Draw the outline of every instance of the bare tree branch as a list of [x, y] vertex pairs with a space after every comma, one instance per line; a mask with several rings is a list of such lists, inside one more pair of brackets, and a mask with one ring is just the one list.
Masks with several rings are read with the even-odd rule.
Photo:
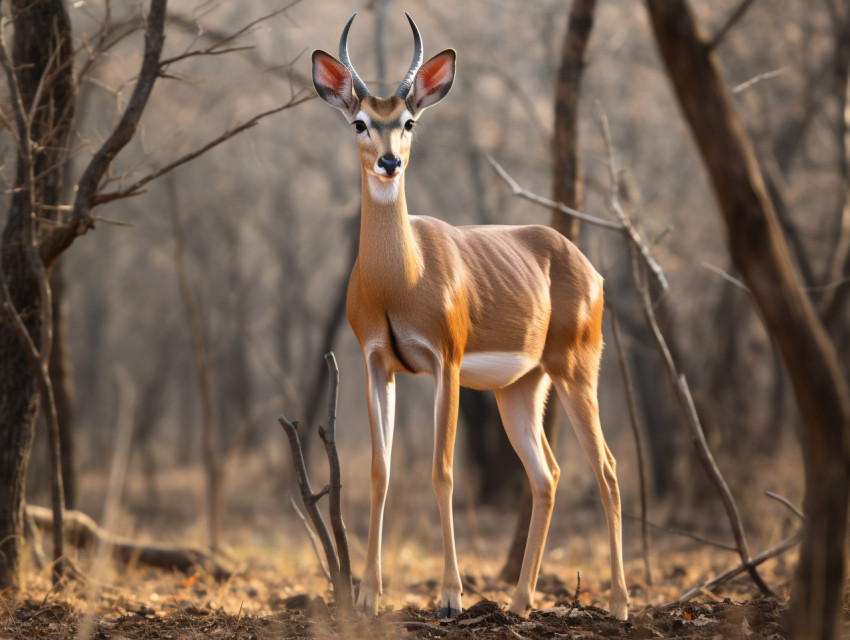
[[144, 26], [144, 19], [142, 15], [135, 14], [120, 22], [114, 24], [111, 19], [111, 12], [108, 11], [101, 23], [101, 28], [96, 42], [92, 44], [84, 34], [81, 46], [87, 53], [87, 57], [77, 73], [78, 84], [88, 79], [98, 61], [108, 52]]
[[[195, 18], [173, 13], [168, 16], [168, 22], [188, 32], [195, 33], [198, 38], [207, 38], [215, 41], [209, 49], [214, 49], [232, 40], [232, 34], [223, 31], [200, 23]], [[271, 72], [280, 77], [285, 77], [303, 87], [311, 87], [312, 83], [310, 77], [297, 71], [291, 64], [275, 66], [271, 65], [258, 54], [256, 48], [248, 48], [240, 52], [253, 64], [258, 68], [266, 72]], [[280, 10], [275, 11], [260, 18], [247, 25], [240, 30], [240, 36], [261, 22], [268, 20], [283, 13], [301, 0], [296, 0]]]
[[[487, 154], [487, 160], [500, 177], [508, 184], [513, 194], [537, 205], [549, 209], [557, 209], [590, 224], [624, 233], [638, 248], [640, 255], [657, 279], [662, 288], [666, 291], [669, 286], [663, 271], [651, 254], [647, 245], [641, 238], [631, 223], [615, 222], [582, 212], [529, 191], [521, 187], [493, 157]], [[617, 200], [617, 208], [621, 209]]]
[[314, 97], [300, 92], [295, 98], [284, 104], [256, 115], [244, 123], [226, 131], [194, 151], [188, 153], [158, 170], [138, 180], [131, 185], [118, 191], [92, 194], [91, 201], [93, 206], [142, 194], [142, 188], [152, 181], [195, 159], [244, 131], [254, 126], [261, 120], [266, 117], [296, 106], [313, 98]]
[[743, 0], [729, 17], [722, 27], [718, 31], [709, 43], [709, 49], [716, 49], [729, 32], [744, 16], [754, 2], [754, 0]]
[[323, 574], [330, 583], [333, 584], [326, 560], [322, 557], [319, 548], [319, 541], [316, 533], [310, 526], [305, 516], [295, 501], [294, 497], [290, 493], [290, 503], [297, 516], [302, 523], [309, 538]]
[[[644, 315], [652, 334], [685, 419], [700, 460], [710, 479], [715, 486], [724, 505], [741, 559], [757, 587], [765, 594], [775, 595], [763, 580], [754, 566], [748, 564], [751, 560], [744, 528], [736, 502], [709, 449], [697, 414], [686, 378], [677, 368], [665, 339], [658, 325], [646, 280], [641, 272], [638, 256], [642, 246], [634, 242], [630, 245], [632, 277], [642, 303]], [[631, 226], [626, 212], [620, 205], [617, 194], [619, 187], [607, 117], [601, 108], [596, 108], [596, 115], [600, 125], [605, 143], [608, 160], [609, 177], [611, 181], [609, 203], [627, 228]]]
[[702, 266], [708, 270], [718, 275], [725, 280], [749, 294], [751, 294], [749, 287], [741, 281], [719, 267], [703, 261]]
[[612, 297], [608, 298], [607, 303], [610, 313], [615, 345], [622, 374], [632, 432], [634, 438], [638, 468], [640, 495], [642, 548], [647, 584], [653, 585], [653, 578], [650, 557], [650, 546], [647, 517], [647, 498], [646, 475], [643, 452], [644, 446], [640, 428], [634, 387], [617, 316], [616, 306]]
[[779, 67], [781, 68], [761, 73], [737, 85], [731, 89], [731, 94], [738, 94], [765, 80], [768, 80], [779, 76], [785, 73], [789, 69], [786, 67]]
[[[189, 51], [174, 57], [162, 60], [160, 64], [163, 68], [176, 62], [192, 57], [207, 55], [216, 55], [236, 51], [247, 51], [255, 48], [250, 46], [221, 48], [237, 39], [258, 25], [286, 12], [292, 7], [300, 2], [300, 0], [293, 0], [292, 2], [248, 23], [242, 27], [231, 33], [221, 34], [204, 28], [204, 32], [217, 39], [214, 43], [204, 49]], [[181, 26], [188, 24], [195, 26], [197, 31], [198, 24], [184, 18]], [[178, 18], [170, 17], [168, 21], [179, 22]]]
[[805, 514], [785, 497], [770, 491], [766, 491], [765, 494], [769, 497], [778, 501], [784, 505], [790, 510], [798, 517], [802, 520], [806, 520]]
[[722, 76], [717, 57], [709, 54], [702, 30], [689, 3], [684, 0], [646, 0], [646, 4], [655, 39], [682, 110], [693, 133], [710, 179], [724, 223], [733, 261], [752, 291], [766, 328], [780, 354], [793, 386], [802, 419], [803, 458], [806, 477], [805, 505], [808, 518], [793, 586], [788, 631], [791, 638], [834, 638], [840, 633], [841, 591], [845, 587], [847, 510], [850, 485], [847, 472], [850, 453], [850, 390], [834, 347], [806, 295], [802, 293], [754, 152]]
[[619, 180], [607, 116], [597, 101], [594, 105], [594, 113], [600, 125], [606, 150], [610, 184], [609, 196], [607, 201], [609, 206], [619, 219], [624, 232], [632, 247], [641, 257], [644, 262], [650, 269], [662, 288], [666, 292], [669, 287], [666, 277], [660, 266], [651, 255], [648, 244], [642, 238], [621, 205], [619, 198]]
[[70, 218], [67, 222], [45, 236], [41, 243], [41, 258], [49, 266], [76, 237], [84, 234], [94, 225], [90, 211], [97, 203], [93, 199], [96, 195], [101, 181], [116, 156], [134, 136], [159, 72], [159, 62], [164, 40], [164, 28], [167, 0], [151, 0], [148, 24], [145, 34], [145, 47], [141, 71], [128, 105], [116, 128], [94, 155], [81, 177]]
[[[735, 546], [712, 540], [691, 532], [658, 524], [648, 520], [647, 523], [648, 526], [659, 531], [673, 535], [687, 538], [708, 546], [727, 551], [737, 553], [737, 549]], [[622, 517], [633, 520], [641, 520], [641, 518], [632, 514], [624, 513]]]
[[514, 195], [531, 202], [539, 206], [550, 209], [557, 209], [584, 222], [604, 228], [620, 231], [623, 231], [623, 224], [611, 221], [589, 214], [582, 212], [529, 191], [521, 187], [516, 181], [490, 154], [486, 154], [487, 160], [496, 172], [508, 185]]

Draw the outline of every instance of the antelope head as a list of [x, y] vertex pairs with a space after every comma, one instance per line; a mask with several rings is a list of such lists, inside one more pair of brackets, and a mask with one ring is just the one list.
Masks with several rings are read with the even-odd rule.
[[347, 42], [348, 34], [356, 12], [345, 26], [340, 41], [338, 59], [319, 49], [312, 54], [312, 75], [315, 88], [319, 96], [330, 105], [340, 110], [354, 129], [363, 172], [376, 187], [398, 184], [408, 164], [412, 133], [415, 123], [424, 109], [437, 103], [449, 92], [454, 79], [456, 55], [454, 49], [447, 49], [423, 63], [422, 40], [418, 29], [410, 15], [406, 13], [414, 38], [414, 55], [409, 70], [392, 96], [385, 98], [373, 96], [349, 60]]

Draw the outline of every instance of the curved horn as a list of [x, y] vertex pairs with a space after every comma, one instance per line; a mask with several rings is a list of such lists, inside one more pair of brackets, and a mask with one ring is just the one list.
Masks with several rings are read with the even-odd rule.
[[421, 35], [415, 23], [409, 14], [405, 12], [413, 32], [414, 42], [414, 51], [413, 60], [409, 69], [395, 93], [396, 96], [406, 99], [411, 87], [416, 74], [423, 61], [423, 51]]
[[349, 59], [347, 44], [348, 34], [352, 23], [358, 12], [355, 12], [348, 21], [343, 30], [339, 46], [339, 56], [340, 60], [349, 71], [352, 77], [353, 86], [358, 97], [361, 98], [372, 95], [366, 85], [361, 79], [355, 70]]

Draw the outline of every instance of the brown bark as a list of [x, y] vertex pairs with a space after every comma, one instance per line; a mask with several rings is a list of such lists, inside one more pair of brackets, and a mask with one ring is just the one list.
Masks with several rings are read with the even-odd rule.
[[[593, 26], [595, 0], [574, 0], [562, 48], [560, 68], [557, 79], [555, 98], [555, 117], [553, 147], [554, 166], [553, 185], [553, 199], [580, 210], [582, 203], [582, 169], [578, 146], [578, 111], [580, 95], [580, 85], [585, 64], [587, 47]], [[579, 219], [553, 209], [551, 226], [573, 241], [578, 241]]]
[[837, 25], [835, 30], [836, 44], [835, 63], [833, 79], [834, 96], [838, 105], [838, 114], [836, 126], [839, 151], [840, 191], [839, 205], [833, 235], [835, 243], [831, 250], [824, 279], [825, 283], [841, 282], [837, 286], [826, 289], [820, 302], [821, 315], [828, 330], [834, 338], [850, 288], [850, 282], [846, 278], [850, 273], [850, 118], [847, 113], [848, 102], [850, 102], [850, 10], [847, 17]]
[[[554, 168], [553, 177], [553, 199], [574, 209], [581, 210], [583, 173], [578, 147], [578, 112], [581, 80], [585, 64], [586, 50], [593, 26], [595, 0], [573, 0], [563, 44], [555, 94], [555, 117], [553, 147]], [[518, 581], [527, 539], [532, 509], [532, 497], [530, 488], [526, 482], [523, 489], [520, 514], [506, 561], [499, 575], [500, 579], [512, 583]], [[550, 393], [544, 414], [544, 431], [553, 451], [557, 451], [560, 428], [557, 395]], [[552, 209], [551, 226], [572, 241], [578, 242], [579, 220], [557, 209]]]
[[45, 0], [35, 3], [24, 0], [12, 0], [11, 5], [14, 28], [11, 66], [14, 70], [13, 110], [20, 119], [30, 116], [28, 141], [21, 140], [18, 148], [15, 187], [0, 245], [0, 258], [11, 304], [0, 317], [0, 480], [0, 589], [18, 586], [23, 534], [23, 512], [26, 474], [32, 446], [35, 416], [39, 400], [37, 374], [11, 314], [18, 314], [37, 352], [49, 348], [43, 337], [49, 337], [49, 326], [44, 326], [43, 317], [49, 318], [49, 309], [45, 309], [36, 270], [44, 268], [33, 255], [33, 216], [48, 216], [59, 201], [62, 190], [62, 169], [67, 149], [67, 138], [73, 122], [76, 90], [71, 66], [73, 55], [70, 24], [65, 5], [61, 0]]
[[790, 633], [793, 638], [836, 638], [844, 583], [845, 558], [844, 541], [847, 520], [850, 416], [850, 391], [841, 373], [835, 351], [802, 288], [794, 269], [754, 154], [720, 72], [719, 65], [685, 0], [646, 0], [660, 52], [665, 61], [679, 101], [692, 130], [709, 173], [727, 229], [732, 258], [753, 295], [766, 326], [782, 358], [793, 385], [803, 423], [803, 443], [806, 481], [806, 528], [792, 594]]

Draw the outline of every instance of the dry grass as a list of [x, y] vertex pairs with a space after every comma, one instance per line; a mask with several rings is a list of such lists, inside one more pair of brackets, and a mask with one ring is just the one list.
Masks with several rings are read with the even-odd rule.
[[[716, 609], [663, 609], [663, 605], [697, 583], [738, 563], [735, 554], [659, 531], [652, 532], [655, 585], [646, 584], [637, 522], [626, 520], [624, 536], [627, 581], [631, 594], [632, 628], [621, 627], [592, 607], [607, 608], [610, 574], [604, 516], [589, 469], [579, 465], [561, 486], [534, 607], [544, 611], [573, 601], [577, 572], [581, 575], [580, 603], [589, 613], [581, 620], [559, 617], [558, 611], [534, 614], [529, 621], [504, 621], [497, 612], [510, 601], [512, 586], [495, 580], [512, 536], [516, 507], [507, 503], [500, 509], [475, 507], [458, 482], [456, 508], [457, 541], [467, 609], [481, 602], [495, 602], [492, 609], [434, 632], [435, 608], [442, 568], [441, 540], [426, 461], [409, 465], [401, 449], [390, 494], [384, 540], [384, 613], [376, 620], [335, 621], [329, 612], [333, 596], [303, 529], [289, 508], [285, 477], [276, 456], [265, 452], [243, 464], [228, 482], [228, 515], [224, 537], [237, 571], [227, 582], [216, 582], [201, 571], [189, 576], [140, 567], [108, 567], [100, 591], [74, 583], [59, 591], [50, 591], [48, 572], [28, 563], [24, 591], [0, 596], [0, 638], [207, 638], [363, 638], [396, 637], [403, 631], [398, 622], [413, 620], [425, 625], [408, 630], [415, 637], [533, 638], [575, 633], [579, 621], [590, 636], [631, 634], [643, 623], [664, 636], [688, 621], [687, 615], [719, 620]], [[201, 470], [182, 468], [157, 474], [158, 500], [152, 503], [148, 484], [137, 474], [130, 474], [119, 525], [122, 533], [142, 539], [204, 546], [206, 529], [201, 519], [203, 490]], [[351, 455], [347, 461], [350, 475], [344, 481], [344, 512], [349, 530], [355, 576], [362, 573], [368, 509], [368, 491], [354, 479], [366, 457]], [[755, 554], [787, 534], [795, 524], [779, 506], [774, 509], [751, 540], [751, 551]], [[760, 567], [763, 577], [786, 600], [795, 556], [793, 551]], [[750, 637], [775, 637], [785, 603], [758, 604], [745, 617], [750, 625], [763, 621], [764, 631]], [[759, 595], [743, 576], [699, 600], [745, 602]], [[106, 483], [101, 475], [91, 474], [82, 477], [83, 510], [97, 515]], [[724, 523], [705, 523], [699, 531], [720, 540], [730, 538]], [[91, 558], [84, 555], [74, 557], [84, 572], [91, 572]], [[655, 505], [652, 513], [663, 518], [665, 510]]]

